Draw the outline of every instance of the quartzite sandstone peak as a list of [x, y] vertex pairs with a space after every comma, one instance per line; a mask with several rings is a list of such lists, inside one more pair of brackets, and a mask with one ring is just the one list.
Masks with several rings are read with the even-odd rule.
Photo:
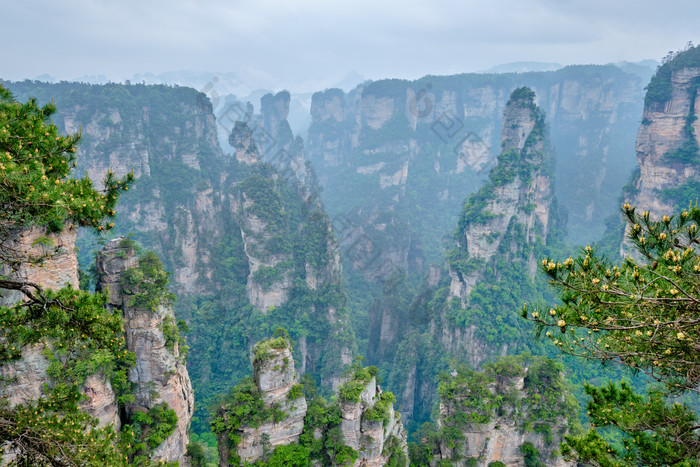
[[99, 278], [98, 289], [109, 294], [108, 304], [114, 311], [123, 313], [127, 349], [135, 353], [136, 363], [129, 373], [129, 380], [134, 386], [135, 401], [126, 404], [126, 410], [129, 415], [137, 411], [146, 411], [163, 402], [167, 403], [169, 408], [174, 410], [177, 416], [177, 424], [174, 432], [155, 448], [151, 456], [155, 460], [170, 462], [185, 462], [185, 455], [189, 438], [188, 431], [194, 408], [194, 395], [184, 359], [180, 354], [179, 342], [168, 342], [165, 331], [168, 326], [175, 326], [175, 321], [172, 309], [166, 305], [159, 305], [152, 309], [144, 306], [136, 305], [132, 302], [132, 297], [124, 288], [124, 275], [128, 270], [139, 266], [139, 261], [132, 243], [123, 238], [118, 238], [109, 242], [100, 252], [97, 259], [97, 269]]
[[649, 86], [636, 144], [636, 150], [639, 169], [625, 195], [627, 202], [641, 210], [649, 210], [653, 216], [663, 216], [688, 206], [689, 201], [695, 203], [700, 187], [700, 155], [697, 150], [700, 143], [700, 122], [696, 119], [700, 109], [698, 96], [700, 84], [700, 47], [692, 47], [676, 54], [658, 69]]
[[[462, 254], [459, 260], [452, 262], [450, 296], [459, 298], [463, 304], [467, 304], [470, 291], [483, 276], [482, 265], [489, 264], [496, 256], [509, 262], [526, 261], [530, 276], [534, 278], [536, 262], [532, 249], [538, 237], [545, 241], [550, 230], [553, 189], [551, 170], [553, 159], [547, 136], [543, 112], [536, 106], [534, 92], [526, 88], [519, 88], [513, 92], [504, 112], [501, 141], [501, 154], [485, 185], [468, 199], [464, 208], [456, 237]], [[518, 236], [513, 236], [516, 229], [522, 229]]]

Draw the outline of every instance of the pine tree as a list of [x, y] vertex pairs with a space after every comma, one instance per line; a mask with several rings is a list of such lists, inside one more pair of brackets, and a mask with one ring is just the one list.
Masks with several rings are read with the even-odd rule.
[[99, 232], [111, 229], [118, 195], [133, 181], [133, 174], [118, 179], [110, 170], [103, 183], [104, 189], [96, 190], [89, 178], [68, 178], [75, 163], [75, 151], [80, 135], [62, 135], [49, 120], [56, 108], [51, 104], [41, 107], [33, 99], [25, 103], [16, 102], [10, 92], [0, 85], [0, 275], [0, 292], [19, 291], [25, 299], [12, 306], [0, 306], [0, 366], [21, 359], [27, 348], [40, 347], [49, 362], [48, 380], [42, 398], [12, 406], [6, 400], [0, 399], [0, 452], [19, 465], [125, 465], [127, 459], [116, 447], [116, 434], [111, 427], [98, 429], [97, 421], [78, 407], [85, 396], [80, 392], [81, 385], [89, 375], [101, 372], [110, 377], [114, 388], [120, 396], [126, 397], [126, 370], [133, 362], [133, 355], [125, 349], [121, 316], [110, 314], [105, 307], [106, 297], [66, 287], [55, 292], [22, 278], [19, 273], [28, 265], [38, 266], [53, 254], [48, 235], [38, 240], [47, 244], [42, 255], [30, 254], [16, 241], [19, 235], [33, 228], [48, 233], [61, 231], [67, 224], [89, 227]]
[[[588, 245], [578, 257], [559, 261], [548, 258], [542, 260], [541, 268], [558, 292], [563, 305], [548, 309], [523, 310], [524, 316], [538, 323], [540, 329], [562, 352], [588, 359], [619, 363], [647, 375], [659, 383], [646, 395], [636, 394], [626, 382], [599, 388], [588, 385], [584, 388], [591, 397], [588, 409], [593, 428], [583, 436], [568, 438], [562, 452], [572, 458], [604, 466], [647, 465], [696, 465], [700, 458], [700, 437], [695, 413], [685, 405], [669, 400], [684, 394], [700, 394], [700, 232], [700, 208], [691, 206], [677, 215], [654, 220], [648, 211], [637, 213], [635, 208], [626, 203], [622, 210], [628, 225], [628, 236], [637, 253], [628, 255], [620, 265], [614, 265]], [[616, 449], [596, 431], [596, 427], [615, 427], [624, 434], [621, 448]]]

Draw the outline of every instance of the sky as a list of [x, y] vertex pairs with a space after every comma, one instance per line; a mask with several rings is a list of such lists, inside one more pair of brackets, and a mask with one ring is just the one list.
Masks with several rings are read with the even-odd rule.
[[200, 81], [226, 73], [236, 92], [264, 89], [308, 92], [334, 86], [349, 79], [418, 78], [427, 74], [442, 75], [485, 70], [500, 64], [521, 61], [553, 62], [565, 65], [660, 59], [669, 51], [683, 48], [688, 41], [700, 42], [700, 2], [696, 0], [491, 0], [487, 1], [453, 0], [255, 0], [0, 0], [0, 78], [10, 80], [32, 79], [46, 74], [60, 81], [98, 75], [115, 82], [174, 71], [193, 70]]

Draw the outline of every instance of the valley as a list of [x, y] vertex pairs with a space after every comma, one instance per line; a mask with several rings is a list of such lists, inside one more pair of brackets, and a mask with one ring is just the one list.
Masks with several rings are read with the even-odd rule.
[[[575, 325], [555, 311], [576, 298], [553, 289], [551, 272], [602, 251], [600, 277], [612, 277], [617, 267], [655, 271], [697, 271], [696, 212], [700, 183], [697, 118], [700, 48], [689, 47], [669, 57], [654, 73], [610, 65], [572, 65], [544, 72], [463, 74], [363, 82], [349, 92], [329, 88], [312, 94], [306, 136], [294, 135], [289, 119], [293, 93], [266, 93], [254, 104], [229, 95], [221, 106], [213, 105], [212, 94], [177, 85], [0, 82], [22, 104], [34, 96], [41, 107], [51, 101], [57, 110], [50, 117], [58, 134], [80, 134], [73, 177], [85, 175], [94, 181], [96, 215], [112, 225], [77, 219], [73, 196], [63, 217], [34, 223], [17, 214], [1, 244], [25, 253], [41, 250], [47, 256], [18, 265], [2, 256], [3, 279], [36, 283], [38, 289], [105, 293], [99, 319], [111, 321], [109, 345], [96, 338], [71, 337], [69, 353], [60, 350], [68, 338], [59, 333], [26, 335], [16, 330], [34, 321], [14, 321], [28, 288], [6, 288], [0, 309], [6, 318], [0, 335], [1, 411], [32, 406], [49, 389], [74, 384], [84, 412], [117, 438], [124, 457], [113, 465], [153, 465], [159, 461], [191, 465], [282, 465], [571, 466], [578, 458], [601, 459], [581, 449], [595, 432], [586, 409], [592, 389], [623, 381], [643, 394], [657, 374], [647, 359], [630, 364], [631, 355], [584, 360], [562, 347], [573, 326], [586, 331], [588, 314]], [[611, 423], [604, 442], [621, 452], [636, 432]], [[22, 175], [23, 151], [7, 138], [7, 167]], [[37, 186], [66, 183], [47, 158]], [[3, 463], [31, 455], [8, 435]], [[671, 289], [696, 303], [693, 272], [688, 287]], [[98, 196], [120, 190], [114, 212]], [[684, 344], [696, 329], [668, 327]], [[687, 210], [676, 230], [662, 217]], [[687, 388], [678, 392], [692, 408], [699, 404]], [[99, 341], [91, 355], [72, 347]], [[550, 322], [531, 311], [549, 308]], [[666, 245], [666, 229], [681, 240]], [[67, 309], [49, 300], [43, 308]], [[645, 449], [641, 440], [629, 456]], [[643, 298], [650, 284], [634, 292]], [[672, 435], [661, 434], [673, 450]]]

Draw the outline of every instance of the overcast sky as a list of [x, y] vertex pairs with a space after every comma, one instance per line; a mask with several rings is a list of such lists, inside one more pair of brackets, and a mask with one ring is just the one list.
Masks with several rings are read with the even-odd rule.
[[700, 0], [491, 0], [487, 1], [417, 0], [197, 0], [0, 0], [0, 78], [16, 80], [46, 75], [68, 80], [87, 75], [103, 75], [117, 82], [141, 73], [186, 70], [235, 73], [245, 86], [302, 92], [333, 86], [351, 71], [370, 79], [393, 77], [417, 78], [427, 74], [448, 74], [483, 70], [499, 64], [518, 61], [535, 61], [563, 63], [606, 63], [624, 60], [660, 59], [670, 50], [680, 49], [690, 40], [700, 42]]

